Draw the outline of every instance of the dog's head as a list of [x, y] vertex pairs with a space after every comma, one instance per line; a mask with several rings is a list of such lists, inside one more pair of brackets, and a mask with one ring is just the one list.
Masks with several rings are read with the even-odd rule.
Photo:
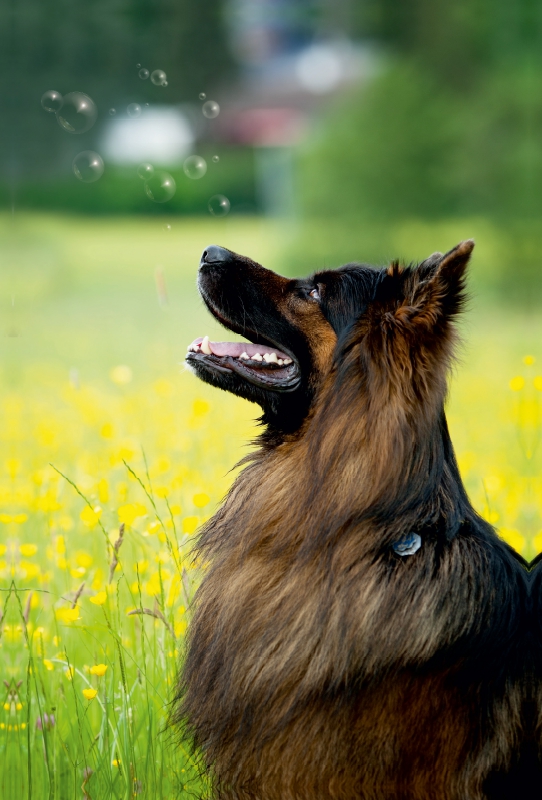
[[375, 360], [385, 367], [395, 360], [395, 371], [410, 373], [415, 351], [422, 371], [429, 352], [445, 345], [448, 322], [460, 309], [463, 297], [464, 271], [474, 243], [467, 240], [445, 255], [434, 254], [416, 267], [402, 268], [396, 264], [382, 270], [358, 264], [348, 264], [337, 269], [317, 272], [305, 279], [287, 279], [245, 257], [212, 244], [203, 253], [199, 270], [198, 285], [204, 301], [213, 316], [227, 328], [243, 336], [248, 342], [210, 342], [207, 337], [196, 339], [189, 347], [187, 362], [200, 379], [259, 404], [264, 412], [262, 421], [279, 433], [292, 433], [300, 427], [333, 364], [362, 342]]

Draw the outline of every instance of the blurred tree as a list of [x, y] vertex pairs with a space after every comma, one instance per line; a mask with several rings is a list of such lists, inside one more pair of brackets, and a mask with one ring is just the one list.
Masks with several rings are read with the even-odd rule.
[[[234, 66], [226, 41], [221, 0], [69, 0], [12, 0], [11, 4], [3, 7], [0, 49], [6, 62], [2, 82], [2, 92], [9, 121], [6, 132], [11, 170], [19, 178], [53, 172], [63, 151], [71, 149], [69, 139], [77, 139], [78, 150], [92, 147], [111, 106], [123, 113], [128, 103], [161, 103], [198, 102], [198, 94], [203, 91], [211, 95], [232, 77]], [[88, 133], [68, 138], [40, 106], [40, 97], [47, 89], [54, 89], [64, 94], [77, 89], [91, 96], [100, 110], [98, 122]], [[162, 69], [167, 73], [168, 87], [160, 87], [138, 77], [137, 63], [150, 70]]]

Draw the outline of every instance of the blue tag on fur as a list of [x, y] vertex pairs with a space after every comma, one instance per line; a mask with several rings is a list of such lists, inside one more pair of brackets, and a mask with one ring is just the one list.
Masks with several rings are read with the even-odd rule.
[[401, 556], [406, 556], [414, 554], [421, 546], [422, 542], [421, 537], [416, 533], [412, 532], [407, 534], [406, 534], [397, 541], [392, 544], [392, 548], [394, 552]]

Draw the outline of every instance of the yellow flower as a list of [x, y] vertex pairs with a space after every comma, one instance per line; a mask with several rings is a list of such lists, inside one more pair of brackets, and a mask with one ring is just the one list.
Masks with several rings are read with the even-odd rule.
[[535, 387], [538, 391], [542, 391], [542, 376], [536, 376], [533, 382]]
[[106, 423], [101, 426], [100, 432], [101, 436], [106, 439], [112, 439], [114, 434], [114, 429], [112, 423]]
[[142, 503], [132, 503], [121, 506], [118, 510], [118, 514], [119, 522], [131, 526], [137, 518], [147, 515], [147, 509]]
[[80, 519], [86, 526], [91, 528], [95, 526], [100, 518], [102, 513], [102, 510], [100, 506], [96, 506], [92, 508], [90, 506], [86, 505], [80, 514]]
[[183, 519], [183, 532], [187, 534], [191, 534], [195, 531], [199, 524], [199, 516], [188, 516]]
[[499, 532], [506, 542], [512, 546], [516, 551], [521, 553], [525, 546], [526, 542], [525, 538], [521, 535], [519, 531], [515, 529], [501, 528]]
[[102, 605], [106, 602], [107, 598], [107, 594], [106, 591], [99, 591], [97, 594], [92, 597], [89, 598], [91, 603], [95, 604], [96, 605]]
[[521, 391], [525, 384], [525, 379], [521, 376], [516, 376], [510, 380], [509, 384], [511, 391]]
[[16, 709], [17, 711], [21, 711], [23, 707], [23, 704], [20, 702], [19, 701], [16, 705]]
[[210, 405], [206, 400], [196, 399], [193, 404], [193, 412], [195, 416], [201, 416], [207, 413], [210, 409]]
[[92, 666], [90, 669], [90, 674], [102, 677], [104, 675], [108, 667], [106, 664], [99, 664]]
[[523, 358], [523, 362], [528, 366], [530, 366], [534, 364], [536, 360], [534, 356], [530, 355], [525, 355]]
[[65, 542], [64, 537], [60, 535], [56, 537], [55, 542], [55, 550], [57, 554], [62, 555], [66, 552]]
[[112, 761], [112, 765], [118, 768], [120, 767], [121, 763], [120, 759], [113, 759]]
[[83, 551], [80, 551], [76, 553], [75, 559], [78, 566], [85, 568], [89, 568], [93, 563], [93, 559], [91, 555]]
[[54, 665], [53, 662], [47, 659], [43, 659], [43, 664], [48, 671], [52, 671], [54, 669]]
[[55, 614], [56, 618], [61, 622], [66, 623], [72, 622], [80, 619], [79, 611], [77, 605], [75, 608], [67, 607], [63, 607], [56, 609]]
[[88, 689], [83, 689], [82, 692], [85, 698], [90, 701], [91, 700], [95, 698], [97, 694], [98, 693], [96, 689], [86, 688]]
[[110, 378], [112, 382], [118, 385], [125, 385], [131, 382], [133, 376], [132, 371], [130, 367], [126, 365], [118, 365], [110, 370]]
[[37, 545], [33, 544], [23, 544], [19, 546], [19, 551], [23, 556], [28, 557], [35, 555], [38, 549]]
[[199, 493], [194, 495], [193, 500], [195, 506], [199, 508], [203, 507], [208, 504], [210, 500], [209, 496], [205, 493]]
[[73, 666], [69, 666], [65, 671], [65, 675], [68, 680], [72, 680], [75, 673], [75, 670]]

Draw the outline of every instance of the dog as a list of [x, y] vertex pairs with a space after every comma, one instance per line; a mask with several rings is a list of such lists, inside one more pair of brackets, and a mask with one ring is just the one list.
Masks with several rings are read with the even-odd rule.
[[457, 338], [454, 323], [465, 302], [465, 273], [474, 243], [466, 240], [444, 255], [435, 253], [419, 265], [376, 268], [356, 263], [318, 272], [305, 279], [289, 279], [215, 244], [204, 251], [197, 280], [202, 299], [214, 318], [248, 342], [213, 342], [199, 337], [189, 347], [186, 363], [201, 380], [254, 402], [262, 408], [262, 434], [218, 512], [204, 525], [196, 551], [207, 566], [197, 593], [173, 718], [193, 737], [220, 800], [352, 800], [356, 798], [447, 798], [461, 800], [515, 796], [521, 779], [527, 678], [524, 653], [529, 601], [525, 563], [473, 509], [462, 483], [445, 419], [446, 380]]

